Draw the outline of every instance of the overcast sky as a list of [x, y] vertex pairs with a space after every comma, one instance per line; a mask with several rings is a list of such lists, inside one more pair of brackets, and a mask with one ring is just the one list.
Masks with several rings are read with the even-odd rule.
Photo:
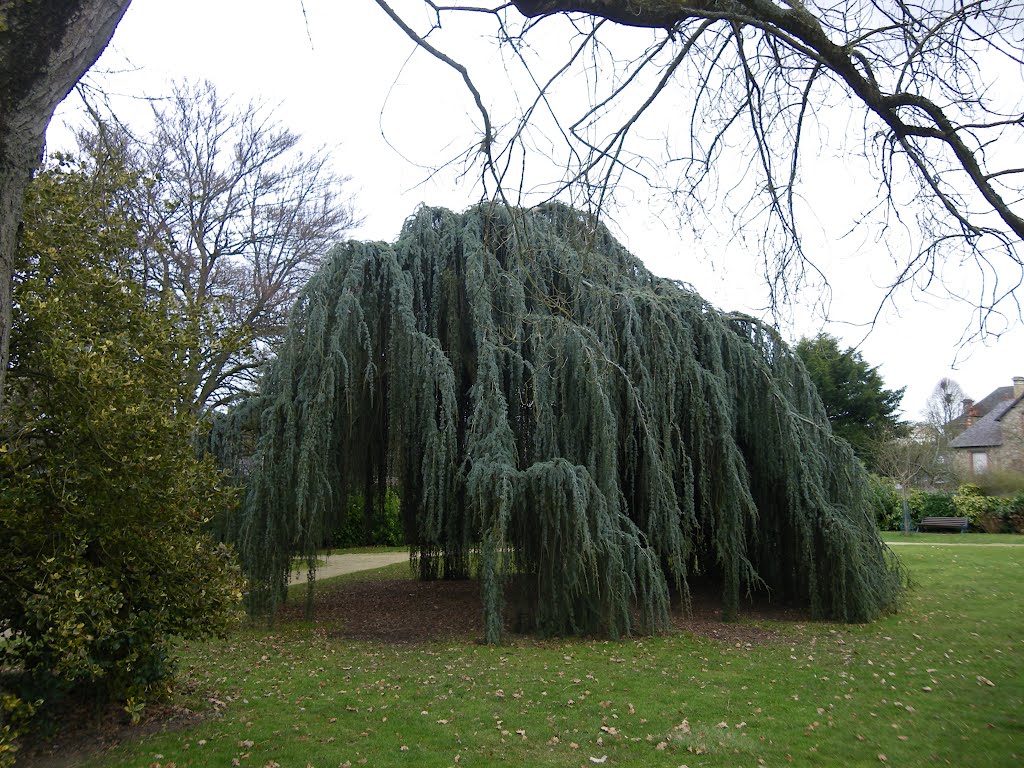
[[[89, 78], [114, 96], [118, 113], [130, 122], [144, 122], [150, 109], [144, 99], [168, 94], [172, 79], [211, 79], [222, 96], [265, 101], [282, 124], [303, 135], [310, 144], [332, 147], [336, 169], [352, 176], [351, 190], [366, 223], [354, 236], [369, 240], [395, 240], [402, 223], [421, 202], [461, 210], [478, 200], [481, 192], [474, 176], [460, 178], [455, 170], [431, 176], [430, 169], [460, 154], [473, 143], [479, 116], [457, 74], [416, 49], [371, 0], [178, 0], [134, 0], [108, 49]], [[822, 223], [815, 259], [829, 265], [833, 288], [830, 323], [824, 326], [807, 308], [817, 303], [817, 292], [809, 292], [789, 314], [781, 331], [790, 341], [825, 330], [858, 347], [870, 365], [878, 365], [888, 388], [907, 387], [903, 407], [905, 418], [919, 419], [926, 399], [941, 376], [954, 377], [974, 400], [1024, 374], [1024, 330], [1018, 320], [998, 339], [964, 348], [958, 343], [971, 322], [971, 307], [907, 292], [896, 299], [867, 338], [864, 324], [872, 319], [891, 260], [886, 242], [838, 241], [830, 235], [832, 215], [869, 198], [875, 187], [842, 160], [823, 153], [807, 188]], [[698, 238], [640, 190], [632, 192], [633, 202], [619, 210], [611, 227], [622, 242], [657, 274], [687, 282], [717, 307], [764, 316], [765, 288], [756, 276], [758, 259], [735, 242], [729, 247], [709, 228]], [[460, 31], [458, 57], [481, 87], [485, 100], [498, 114], [511, 89], [501, 79], [508, 76], [491, 42], [469, 26]], [[68, 145], [67, 126], [81, 120], [73, 96], [58, 112], [49, 136], [51, 150]], [[413, 21], [423, 20], [420, 0], [394, 2]]]

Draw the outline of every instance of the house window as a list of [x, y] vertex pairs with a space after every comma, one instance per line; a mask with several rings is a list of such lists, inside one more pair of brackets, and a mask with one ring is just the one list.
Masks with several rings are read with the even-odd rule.
[[988, 468], [988, 457], [986, 452], [974, 452], [971, 454], [972, 460], [972, 473], [976, 475], [985, 473]]

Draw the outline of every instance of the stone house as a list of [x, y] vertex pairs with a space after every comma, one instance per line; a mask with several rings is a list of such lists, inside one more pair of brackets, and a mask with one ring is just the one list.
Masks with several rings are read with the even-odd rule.
[[1006, 397], [998, 400], [984, 413], [965, 401], [965, 430], [950, 442], [950, 446], [953, 450], [958, 470], [963, 478], [970, 478], [992, 470], [1003, 470], [1024, 472], [1024, 377], [1014, 377], [1012, 389], [1004, 387], [992, 393], [989, 397], [1006, 392]]

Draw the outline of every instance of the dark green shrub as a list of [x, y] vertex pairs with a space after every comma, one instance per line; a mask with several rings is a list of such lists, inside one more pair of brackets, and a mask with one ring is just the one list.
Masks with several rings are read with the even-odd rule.
[[989, 514], [998, 513], [999, 503], [994, 497], [985, 496], [980, 487], [971, 483], [966, 483], [961, 485], [953, 497], [953, 501], [956, 516], [966, 517], [972, 527], [979, 526], [981, 517]]
[[14, 285], [14, 316], [7, 397], [0, 427], [0, 631], [0, 668], [13, 673], [4, 685], [24, 702], [43, 699], [41, 714], [63, 697], [86, 697], [89, 705], [121, 700], [135, 718], [146, 700], [167, 690], [172, 670], [168, 644], [173, 636], [198, 637], [222, 633], [234, 619], [241, 596], [241, 579], [230, 550], [216, 544], [202, 532], [212, 511], [230, 505], [232, 499], [211, 462], [196, 459], [192, 439], [197, 424], [183, 407], [187, 338], [132, 280], [134, 229], [117, 209], [118, 192], [128, 179], [112, 170], [63, 164], [39, 173], [28, 196]]
[[876, 521], [880, 530], [889, 531], [901, 530], [903, 526], [903, 519], [901, 497], [894, 484], [890, 479], [871, 474], [869, 480], [872, 503]]
[[1006, 525], [1008, 531], [1017, 534], [1024, 534], [1024, 490], [1018, 493], [1006, 500]]
[[331, 548], [342, 548], [368, 546], [398, 546], [404, 543], [400, 510], [400, 501], [396, 492], [388, 487], [382, 509], [375, 501], [372, 505], [368, 520], [364, 496], [357, 494], [350, 495], [347, 502], [344, 515], [326, 543]]
[[925, 517], [932, 517], [936, 516], [943, 517], [956, 516], [958, 513], [954, 504], [953, 495], [947, 492], [939, 491], [927, 491], [915, 489], [909, 492], [908, 501], [911, 512], [911, 518], [915, 525], [919, 524], [920, 520]]

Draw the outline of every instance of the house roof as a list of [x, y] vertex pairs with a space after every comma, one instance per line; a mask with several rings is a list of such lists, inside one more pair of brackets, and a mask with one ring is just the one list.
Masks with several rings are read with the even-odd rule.
[[990, 410], [983, 416], [977, 419], [974, 424], [950, 442], [950, 447], [963, 449], [979, 447], [990, 447], [1002, 445], [1002, 432], [1000, 426], [1001, 419], [1018, 404], [1024, 400], [1024, 395], [1015, 399], [1006, 400]]
[[[976, 403], [972, 403], [970, 410], [976, 417], [985, 417], [995, 408], [1013, 399], [1014, 386], [1003, 386], [997, 388]], [[951, 429], [952, 433], [963, 432], [967, 427], [968, 416], [966, 412], [946, 423], [947, 429]]]

